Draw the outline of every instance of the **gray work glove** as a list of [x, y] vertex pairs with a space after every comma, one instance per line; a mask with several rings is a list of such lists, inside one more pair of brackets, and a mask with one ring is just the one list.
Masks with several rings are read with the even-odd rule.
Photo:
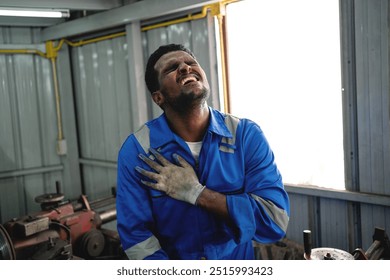
[[141, 180], [142, 183], [154, 189], [165, 192], [169, 196], [175, 199], [187, 202], [196, 206], [196, 202], [199, 196], [205, 187], [200, 183], [194, 170], [191, 165], [180, 156], [176, 154], [173, 155], [178, 164], [173, 164], [154, 149], [149, 149], [156, 158], [157, 161], [152, 160], [142, 154], [139, 155], [140, 159], [144, 161], [148, 165], [157, 172], [148, 171], [137, 166], [136, 170], [143, 175], [156, 182]]

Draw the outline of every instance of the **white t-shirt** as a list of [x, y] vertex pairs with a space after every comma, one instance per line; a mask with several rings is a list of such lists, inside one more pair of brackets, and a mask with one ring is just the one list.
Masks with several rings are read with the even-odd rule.
[[186, 142], [188, 145], [194, 158], [195, 158], [196, 162], [198, 162], [198, 160], [200, 152], [202, 145], [202, 141], [198, 142]]

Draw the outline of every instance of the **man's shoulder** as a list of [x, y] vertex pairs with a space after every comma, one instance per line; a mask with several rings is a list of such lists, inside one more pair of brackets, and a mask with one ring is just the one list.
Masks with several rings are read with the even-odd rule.
[[147, 121], [141, 125], [136, 129], [135, 128], [134, 132], [129, 136], [141, 133], [146, 130], [154, 129], [153, 128], [153, 127], [161, 125], [162, 122], [165, 122], [165, 119], [163, 115], [161, 115], [157, 117], [148, 121]]
[[233, 124], [237, 127], [240, 123], [240, 126], [244, 126], [249, 129], [254, 126], [257, 127], [259, 127], [259, 125], [254, 121], [248, 118], [239, 116], [234, 114], [235, 113], [228, 113], [213, 109], [214, 115], [219, 117], [224, 120], [225, 124]]
[[[238, 130], [242, 133], [246, 133], [254, 131], [258, 131], [262, 133], [262, 130], [259, 124], [253, 120], [249, 118], [244, 117], [240, 117], [234, 114], [230, 113], [221, 113], [224, 115], [224, 119], [225, 123], [228, 127], [234, 127], [238, 132]], [[237, 128], [241, 127], [240, 128], [240, 129]]]

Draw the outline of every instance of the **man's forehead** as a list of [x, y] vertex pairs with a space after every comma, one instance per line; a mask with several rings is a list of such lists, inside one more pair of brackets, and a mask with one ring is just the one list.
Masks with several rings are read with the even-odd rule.
[[195, 60], [191, 55], [184, 51], [178, 50], [179, 51], [175, 51], [169, 52], [161, 56], [157, 61], [154, 68], [157, 69], [157, 68], [162, 66], [162, 63], [166, 64], [172, 61], [173, 61], [184, 58], [190, 58], [194, 60]]

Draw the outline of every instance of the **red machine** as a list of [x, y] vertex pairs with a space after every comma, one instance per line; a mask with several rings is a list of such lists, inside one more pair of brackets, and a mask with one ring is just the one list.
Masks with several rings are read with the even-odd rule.
[[[64, 195], [60, 193], [59, 189], [57, 184], [57, 193], [51, 194], [46, 194], [38, 197], [34, 200], [41, 205], [42, 212], [31, 214], [24, 217], [12, 220], [0, 226], [0, 259], [39, 259], [43, 260], [56, 259], [122, 259], [124, 255], [122, 250], [117, 232], [102, 228], [102, 225], [116, 219], [115, 200], [115, 194], [111, 197], [89, 203], [85, 195], [81, 195], [80, 199], [76, 202], [64, 201]], [[92, 209], [104, 208], [106, 209], [98, 213]]]

